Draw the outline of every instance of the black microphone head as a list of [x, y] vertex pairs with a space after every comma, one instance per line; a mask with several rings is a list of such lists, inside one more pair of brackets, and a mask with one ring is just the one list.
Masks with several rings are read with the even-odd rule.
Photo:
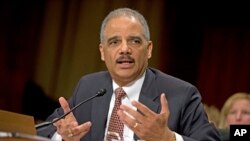
[[99, 96], [103, 96], [106, 92], [106, 89], [102, 88], [103, 89], [100, 89], [97, 93], [98, 98]]

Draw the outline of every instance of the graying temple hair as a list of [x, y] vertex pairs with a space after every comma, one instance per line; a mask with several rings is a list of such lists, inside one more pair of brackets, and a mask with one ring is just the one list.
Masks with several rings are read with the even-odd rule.
[[149, 28], [147, 22], [143, 16], [138, 12], [134, 10], [127, 8], [120, 8], [116, 9], [112, 11], [107, 15], [103, 21], [101, 26], [100, 37], [100, 42], [103, 42], [104, 40], [104, 34], [107, 23], [112, 19], [117, 17], [124, 16], [133, 17], [140, 22], [143, 28], [144, 32], [145, 35], [144, 35], [147, 40], [150, 40], [150, 35]]

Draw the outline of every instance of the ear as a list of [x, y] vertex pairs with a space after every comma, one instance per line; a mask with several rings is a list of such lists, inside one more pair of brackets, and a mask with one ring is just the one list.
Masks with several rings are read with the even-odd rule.
[[151, 58], [152, 55], [153, 45], [152, 41], [149, 41], [149, 43], [147, 47], [148, 53], [148, 59]]
[[103, 46], [100, 42], [99, 46], [99, 50], [101, 55], [101, 60], [104, 61], [105, 61], [104, 56]]

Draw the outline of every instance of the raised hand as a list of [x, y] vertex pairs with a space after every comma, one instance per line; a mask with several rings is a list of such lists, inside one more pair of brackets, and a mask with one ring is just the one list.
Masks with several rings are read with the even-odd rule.
[[[80, 125], [78, 123], [73, 113], [69, 113], [65, 118], [60, 120], [53, 124], [57, 129], [57, 133], [61, 136], [64, 141], [78, 141], [86, 134], [87, 134], [90, 129], [91, 125], [91, 122], [87, 122]], [[59, 102], [64, 112], [65, 113], [69, 111], [70, 111], [69, 105], [65, 98], [61, 97], [59, 98]]]
[[160, 141], [162, 140], [166, 141], [171, 140], [174, 136], [174, 132], [173, 132], [168, 128], [167, 124], [169, 116], [169, 113], [168, 104], [164, 93], [162, 93], [160, 98], [161, 104], [161, 111], [159, 114], [152, 111], [147, 107], [141, 103], [137, 101], [132, 101], [132, 105], [137, 108], [140, 112], [139, 112], [135, 110], [131, 107], [126, 105], [121, 105], [121, 108], [119, 112], [118, 110], [118, 114], [122, 122], [127, 125], [130, 129], [134, 131], [134, 132], [140, 139], [148, 141]]

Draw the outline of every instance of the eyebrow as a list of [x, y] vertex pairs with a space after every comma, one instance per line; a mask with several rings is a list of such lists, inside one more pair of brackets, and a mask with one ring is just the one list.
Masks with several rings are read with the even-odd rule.
[[114, 36], [112, 37], [107, 39], [107, 42], [109, 42], [113, 40], [118, 38], [118, 36]]
[[142, 40], [143, 39], [139, 36], [129, 36], [128, 40], [129, 38], [129, 40], [134, 39]]
[[[143, 40], [141, 36], [130, 36], [129, 35], [128, 40], [135, 39], [137, 39], [141, 41]], [[107, 39], [107, 41], [108, 43], [113, 40], [116, 39], [120, 38], [118, 37], [120, 36], [114, 36]]]

